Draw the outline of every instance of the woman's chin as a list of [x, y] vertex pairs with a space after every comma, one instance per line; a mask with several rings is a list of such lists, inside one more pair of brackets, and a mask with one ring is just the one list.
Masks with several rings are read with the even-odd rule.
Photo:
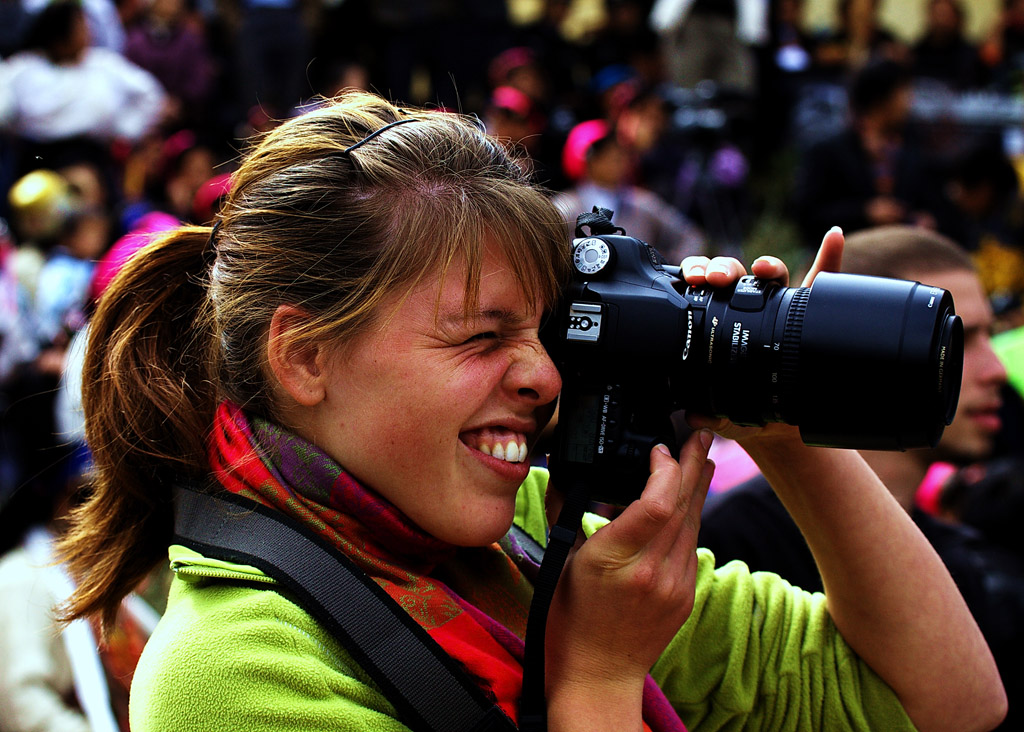
[[476, 547], [487, 546], [500, 540], [510, 529], [514, 518], [515, 504], [514, 499], [510, 502], [488, 509], [481, 507], [479, 511], [460, 514], [458, 521], [441, 528], [435, 537], [454, 545], [464, 547]]

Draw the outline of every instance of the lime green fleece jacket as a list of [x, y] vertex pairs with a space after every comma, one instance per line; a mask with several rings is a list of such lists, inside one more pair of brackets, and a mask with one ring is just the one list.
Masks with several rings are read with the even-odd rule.
[[[177, 545], [170, 552], [175, 575], [166, 612], [145, 649], [132, 685], [131, 724], [133, 732], [308, 732], [334, 730], [385, 732], [408, 730], [396, 718], [394, 708], [340, 645], [257, 569], [209, 559]], [[751, 573], [738, 561], [716, 570], [712, 554], [700, 549], [695, 609], [651, 672], [692, 732], [745, 729], [802, 732], [810, 730], [910, 730], [914, 729], [891, 690], [845, 644], [826, 613], [823, 596], [806, 593], [769, 574]], [[521, 489], [517, 503], [516, 522], [543, 543], [546, 525], [542, 504], [547, 474], [536, 469]], [[589, 516], [585, 527], [589, 534], [600, 528], [602, 519]]]

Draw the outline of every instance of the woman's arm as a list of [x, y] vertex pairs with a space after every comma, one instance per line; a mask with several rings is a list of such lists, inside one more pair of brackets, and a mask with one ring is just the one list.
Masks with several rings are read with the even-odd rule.
[[[724, 434], [739, 441], [759, 466], [806, 537], [821, 572], [830, 614], [848, 644], [892, 687], [917, 727], [922, 731], [959, 730], [990, 730], [1005, 716], [1007, 703], [1000, 677], [985, 640], [940, 558], [904, 511], [856, 451], [805, 447], [795, 427], [774, 424], [762, 429], [735, 427], [722, 420], [693, 419], [694, 426], [722, 429]], [[837, 229], [828, 233], [806, 283], [819, 271], [837, 270], [842, 252], [843, 235]], [[785, 278], [785, 270], [777, 260], [761, 259], [752, 268], [759, 277]], [[735, 277], [737, 272], [725, 272], [720, 277]], [[740, 265], [726, 263], [726, 269]]]
[[937, 554], [904, 511], [856, 451], [805, 447], [798, 439], [754, 440], [744, 443], [803, 532], [821, 573], [829, 612], [848, 644], [892, 687], [919, 730], [989, 730], [1005, 716], [1006, 697], [990, 651], [966, 605]]

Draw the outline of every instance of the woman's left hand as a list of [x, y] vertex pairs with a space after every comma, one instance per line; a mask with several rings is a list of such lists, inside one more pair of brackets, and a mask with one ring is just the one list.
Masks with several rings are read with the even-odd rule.
[[[683, 260], [681, 267], [684, 280], [690, 285], [699, 287], [706, 285], [713, 288], [725, 288], [747, 273], [744, 265], [735, 258], [692, 256]], [[741, 442], [752, 439], [799, 439], [798, 428], [780, 423], [771, 423], [761, 427], [750, 427], [734, 425], [729, 419], [696, 414], [687, 414], [687, 423], [694, 429], [709, 429], [725, 437]], [[813, 264], [800, 286], [809, 287], [819, 272], [839, 270], [841, 261], [844, 239], [843, 232], [835, 226], [824, 237]], [[774, 280], [785, 286], [789, 283], [789, 270], [781, 259], [771, 256], [761, 256], [751, 264], [751, 273], [762, 280]]]

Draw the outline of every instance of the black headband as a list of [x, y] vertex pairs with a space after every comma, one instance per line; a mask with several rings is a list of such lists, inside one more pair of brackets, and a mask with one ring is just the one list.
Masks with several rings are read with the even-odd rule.
[[410, 117], [397, 120], [386, 125], [372, 132], [362, 139], [354, 144], [343, 150], [342, 154], [347, 155], [364, 144], [391, 128], [408, 122], [419, 121], [417, 118]]
[[[372, 132], [362, 139], [342, 151], [342, 154], [347, 155], [359, 147], [391, 128], [409, 122], [419, 121], [418, 118], [409, 117], [394, 121]], [[211, 230], [210, 235], [203, 253], [204, 258], [211, 267], [216, 258], [217, 254], [215, 241], [223, 219], [218, 218]]]

